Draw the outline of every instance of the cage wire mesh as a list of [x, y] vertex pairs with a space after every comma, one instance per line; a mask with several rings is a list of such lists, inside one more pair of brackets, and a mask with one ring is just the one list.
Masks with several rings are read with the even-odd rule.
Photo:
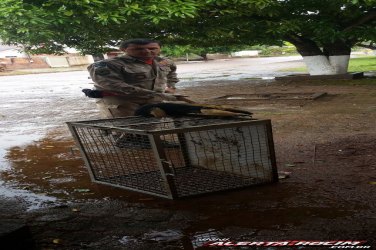
[[92, 181], [172, 199], [177, 198], [274, 182], [278, 180], [270, 120], [249, 120], [209, 118], [162, 118], [127, 117], [122, 118], [74, 122], [67, 123], [79, 147], [89, 171]]

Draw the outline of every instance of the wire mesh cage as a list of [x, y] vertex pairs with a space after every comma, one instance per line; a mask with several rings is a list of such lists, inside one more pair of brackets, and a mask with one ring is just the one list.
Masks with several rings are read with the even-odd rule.
[[72, 122], [67, 123], [72, 134], [79, 147], [89, 171], [92, 181], [172, 199], [251, 186], [261, 184], [276, 182], [278, 178], [275, 160], [274, 147], [270, 120], [250, 120], [207, 118], [161, 118], [128, 117], [122, 118]]

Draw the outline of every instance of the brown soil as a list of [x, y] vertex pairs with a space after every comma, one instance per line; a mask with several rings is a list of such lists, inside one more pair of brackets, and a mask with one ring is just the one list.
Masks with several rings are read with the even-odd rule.
[[[206, 232], [210, 229], [216, 229], [221, 236], [235, 241], [326, 240], [366, 240], [365, 245], [376, 246], [376, 213], [376, 165], [375, 161], [376, 135], [376, 86], [373, 79], [343, 81], [339, 84], [335, 81], [317, 81], [301, 83], [286, 82], [250, 84], [247, 80], [184, 89], [180, 92], [195, 101], [216, 104], [225, 104], [240, 107], [253, 112], [256, 119], [271, 119], [272, 123], [278, 169], [281, 178], [279, 184], [173, 202], [136, 194], [113, 188], [91, 183], [78, 153], [72, 154], [69, 150], [75, 146], [68, 135], [62, 141], [59, 133], [24, 149], [16, 148], [11, 150], [9, 157], [14, 163], [16, 171], [2, 176], [12, 180], [17, 180], [19, 185], [67, 199], [75, 198], [75, 203], [35, 212], [27, 218], [37, 246], [43, 249], [191, 249], [190, 242], [198, 232]], [[183, 232], [184, 236], [181, 240], [165, 242], [148, 240], [145, 234], [152, 230], [161, 231], [171, 229]], [[314, 100], [302, 98], [315, 93], [328, 93]], [[138, 240], [120, 244], [118, 240], [125, 236]], [[61, 180], [67, 173], [76, 180], [65, 182]], [[246, 99], [230, 99], [218, 98], [229, 95], [236, 96]], [[277, 98], [267, 99], [270, 93], [279, 93]], [[59, 243], [53, 243], [53, 239], [60, 239]], [[51, 174], [51, 164], [56, 169]], [[40, 155], [34, 161], [32, 155]], [[307, 247], [303, 249], [317, 249]]]

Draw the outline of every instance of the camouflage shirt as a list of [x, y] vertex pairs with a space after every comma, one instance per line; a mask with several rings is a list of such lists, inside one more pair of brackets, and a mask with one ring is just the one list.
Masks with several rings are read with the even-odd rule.
[[96, 88], [102, 90], [106, 90], [120, 92], [128, 95], [141, 96], [151, 96], [157, 92], [159, 93], [163, 93], [166, 86], [174, 88], [176, 83], [179, 81], [176, 74], [176, 65], [171, 60], [159, 57], [154, 58], [152, 65], [146, 63], [135, 58], [126, 55], [110, 59], [103, 60], [92, 64], [88, 66], [88, 70]]

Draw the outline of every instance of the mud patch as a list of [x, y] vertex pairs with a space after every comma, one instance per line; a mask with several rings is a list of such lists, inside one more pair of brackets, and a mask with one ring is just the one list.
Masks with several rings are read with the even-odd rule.
[[[314, 240], [358, 239], [367, 241], [367, 245], [376, 245], [375, 217], [376, 197], [373, 191], [376, 173], [374, 158], [374, 147], [376, 149], [374, 88], [365, 86], [283, 85], [265, 87], [244, 85], [207, 86], [203, 92], [201, 88], [186, 89], [184, 93], [200, 100], [217, 96], [242, 93], [264, 93], [266, 87], [271, 93], [306, 89], [308, 93], [324, 91], [330, 95], [308, 103], [299, 108], [293, 103], [275, 103], [272, 112], [262, 108], [266, 105], [258, 103], [261, 112], [255, 112], [256, 118], [272, 118], [278, 170], [290, 172], [290, 178], [282, 179], [278, 184], [197, 197], [173, 202], [102, 185], [92, 184], [80, 155], [70, 137], [50, 135], [24, 147], [12, 147], [6, 154], [11, 167], [1, 174], [8, 183], [32, 193], [43, 194], [59, 199], [59, 203], [53, 201], [48, 209], [35, 211], [26, 215], [29, 219], [33, 237], [41, 249], [74, 249], [79, 248], [100, 249], [127, 249], [128, 244], [133, 244], [131, 249], [199, 249], [203, 238], [222, 237], [234, 240], [250, 240], [267, 241], [303, 239]], [[144, 236], [153, 232], [165, 232], [169, 230], [180, 233], [183, 237], [168, 242], [148, 240]], [[247, 102], [239, 102], [241, 106], [250, 109], [255, 108]], [[60, 239], [59, 244], [52, 243], [54, 239]]]

